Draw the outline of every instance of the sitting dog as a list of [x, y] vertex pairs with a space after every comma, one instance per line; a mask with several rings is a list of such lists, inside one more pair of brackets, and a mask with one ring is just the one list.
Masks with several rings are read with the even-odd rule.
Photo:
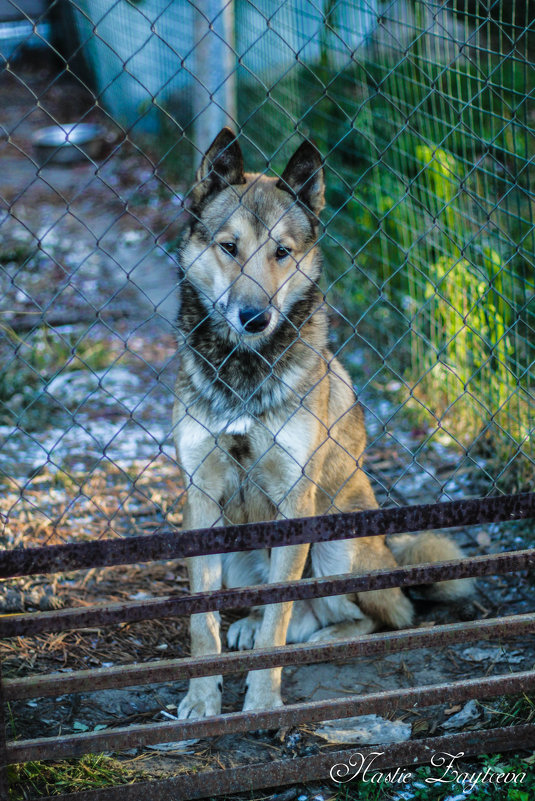
[[[181, 282], [178, 333], [181, 356], [173, 418], [177, 454], [187, 490], [183, 527], [189, 529], [371, 509], [378, 507], [368, 479], [360, 464], [366, 443], [363, 416], [347, 372], [328, 350], [328, 325], [323, 296], [318, 286], [322, 260], [317, 246], [319, 216], [324, 204], [324, 181], [321, 155], [313, 144], [305, 140], [293, 155], [280, 178], [244, 173], [243, 156], [234, 134], [226, 127], [216, 138], [202, 160], [192, 192], [191, 224], [180, 251]], [[304, 572], [316, 577], [349, 572], [359, 573], [406, 564], [460, 557], [459, 548], [445, 537], [427, 533], [393, 538], [389, 544], [380, 536], [221, 555], [194, 557], [188, 563], [192, 592], [300, 579]], [[384, 626], [399, 628], [411, 625], [413, 606], [399, 588], [295, 602], [269, 605], [230, 625], [227, 644], [240, 648], [280, 646], [292, 642], [354, 637]], [[221, 712], [222, 676], [193, 678], [178, 710], [180, 718], [209, 716]], [[281, 668], [252, 671], [248, 674], [244, 711], [281, 706]], [[219, 615], [211, 612], [191, 616], [192, 654], [196, 656], [221, 652]], [[470, 592], [470, 581], [452, 580], [433, 585], [434, 598], [457, 598]]]

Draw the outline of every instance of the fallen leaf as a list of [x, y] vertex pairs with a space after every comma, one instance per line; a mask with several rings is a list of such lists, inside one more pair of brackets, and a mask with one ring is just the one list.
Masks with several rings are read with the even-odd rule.
[[420, 734], [424, 732], [429, 730], [429, 724], [427, 720], [422, 719], [417, 721], [413, 724], [413, 734]]

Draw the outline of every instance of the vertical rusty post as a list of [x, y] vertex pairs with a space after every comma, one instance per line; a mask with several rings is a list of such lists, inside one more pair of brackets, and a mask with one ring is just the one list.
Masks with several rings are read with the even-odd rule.
[[2, 664], [0, 660], [0, 801], [8, 801], [9, 795], [9, 783], [7, 763], [6, 740], [5, 700], [4, 695], [2, 671]]

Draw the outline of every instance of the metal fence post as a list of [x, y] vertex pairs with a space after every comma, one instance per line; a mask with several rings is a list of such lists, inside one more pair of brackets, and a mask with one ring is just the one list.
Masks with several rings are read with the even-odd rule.
[[236, 71], [234, 43], [234, 0], [197, 0], [195, 4], [195, 60], [196, 70], [193, 97], [194, 125], [194, 142], [199, 152], [204, 152], [224, 125], [236, 126]]

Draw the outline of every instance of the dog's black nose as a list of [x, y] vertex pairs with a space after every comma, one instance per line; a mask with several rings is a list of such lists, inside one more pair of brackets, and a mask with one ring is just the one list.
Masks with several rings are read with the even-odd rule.
[[268, 309], [248, 308], [241, 309], [239, 313], [239, 319], [245, 331], [249, 333], [259, 333], [266, 329], [271, 319], [271, 311]]

